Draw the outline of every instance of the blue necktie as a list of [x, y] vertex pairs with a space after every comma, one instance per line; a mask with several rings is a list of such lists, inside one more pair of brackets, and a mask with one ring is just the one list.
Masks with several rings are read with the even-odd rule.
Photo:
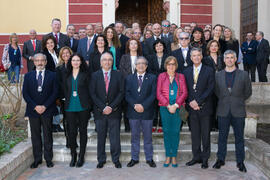
[[138, 84], [140, 89], [141, 89], [142, 83], [142, 75], [139, 75], [139, 77]]
[[42, 71], [39, 71], [38, 80], [38, 86], [42, 86]]

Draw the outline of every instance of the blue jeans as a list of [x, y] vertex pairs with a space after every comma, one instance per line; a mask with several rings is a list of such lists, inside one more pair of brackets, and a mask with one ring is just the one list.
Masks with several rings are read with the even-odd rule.
[[10, 66], [10, 68], [8, 70], [8, 80], [12, 83], [19, 83], [20, 68], [20, 66], [16, 65], [18, 66]]

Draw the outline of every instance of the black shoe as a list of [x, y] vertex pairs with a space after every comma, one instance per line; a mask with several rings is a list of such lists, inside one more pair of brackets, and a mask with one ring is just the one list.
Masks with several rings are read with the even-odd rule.
[[127, 165], [127, 167], [133, 167], [134, 165], [139, 163], [139, 161], [131, 159], [131, 160]]
[[208, 166], [208, 161], [203, 161], [201, 167], [202, 169], [206, 169], [210, 166]]
[[215, 164], [214, 163], [213, 168], [218, 169], [222, 168], [220, 167], [223, 166], [225, 165], [225, 162], [221, 160], [217, 160]]
[[52, 161], [46, 161], [46, 164], [48, 168], [50, 168], [54, 167], [54, 165]]
[[104, 164], [107, 162], [99, 162], [96, 167], [97, 168], [99, 169], [104, 167]]
[[192, 166], [198, 163], [198, 164], [202, 163], [202, 160], [193, 160], [193, 159], [185, 164], [187, 165], [185, 166]]
[[55, 132], [53, 133], [58, 132], [58, 130], [57, 125], [52, 125], [52, 132]]
[[76, 165], [77, 159], [77, 153], [73, 153], [72, 152], [71, 157], [70, 167], [74, 167]]
[[57, 131], [60, 132], [64, 132], [64, 131], [61, 127], [60, 125], [56, 125]]
[[79, 155], [79, 157], [78, 161], [76, 165], [77, 168], [82, 167], [84, 163], [84, 155]]
[[154, 168], [156, 167], [156, 163], [152, 160], [148, 161], [145, 162], [151, 167]]
[[122, 168], [122, 166], [120, 162], [118, 161], [113, 164], [115, 164], [115, 168]]
[[33, 168], [37, 168], [39, 164], [42, 164], [42, 160], [38, 161], [34, 161], [31, 165], [30, 168], [33, 169]]
[[246, 174], [247, 170], [243, 162], [242, 163], [238, 163], [237, 166], [239, 170], [239, 171], [244, 172], [245, 172]]

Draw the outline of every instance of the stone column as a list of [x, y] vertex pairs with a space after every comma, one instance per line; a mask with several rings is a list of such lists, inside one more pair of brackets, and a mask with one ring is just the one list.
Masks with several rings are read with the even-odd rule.
[[180, 1], [182, 0], [170, 0], [170, 11], [168, 16], [167, 17], [168, 20], [172, 23], [174, 23], [179, 26], [181, 24], [180, 21], [181, 20], [180, 13]]
[[269, 21], [270, 17], [269, 11], [270, 7], [270, 3], [269, 0], [258, 0], [258, 31], [263, 31], [265, 35], [265, 39], [270, 40], [270, 25]]
[[102, 15], [103, 26], [106, 27], [110, 24], [115, 22], [115, 9], [116, 11], [115, 5], [115, 1], [113, 0], [103, 0], [103, 4]]

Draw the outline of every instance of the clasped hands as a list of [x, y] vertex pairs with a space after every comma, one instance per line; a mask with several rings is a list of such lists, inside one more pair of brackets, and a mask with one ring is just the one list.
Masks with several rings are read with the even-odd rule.
[[106, 106], [103, 111], [104, 116], [105, 115], [107, 115], [111, 114], [112, 110], [113, 109], [109, 106]]
[[193, 110], [200, 110], [200, 108], [196, 100], [194, 100], [190, 102], [189, 105]]
[[139, 113], [143, 113], [144, 111], [144, 107], [140, 104], [135, 104], [134, 107], [135, 111], [137, 111]]
[[35, 111], [39, 114], [43, 114], [45, 112], [46, 108], [44, 105], [38, 105], [35, 107]]
[[174, 104], [172, 105], [168, 105], [167, 108], [170, 113], [173, 114], [176, 112], [177, 106], [178, 105]]

